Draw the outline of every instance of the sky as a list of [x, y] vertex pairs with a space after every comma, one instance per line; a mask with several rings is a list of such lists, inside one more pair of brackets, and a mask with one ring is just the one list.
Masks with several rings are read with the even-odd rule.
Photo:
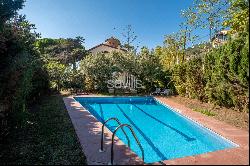
[[88, 49], [103, 42], [108, 38], [112, 36], [116, 37], [122, 41], [124, 40], [121, 34], [126, 25], [132, 25], [133, 30], [138, 37], [134, 44], [140, 46], [146, 46], [149, 48], [153, 48], [159, 45], [163, 45], [164, 35], [170, 34], [178, 31], [182, 19], [180, 15], [180, 11], [187, 8], [192, 4], [192, 0], [26, 0], [24, 8], [18, 12], [21, 14], [25, 14], [28, 20], [36, 25], [37, 30], [43, 38], [73, 38], [77, 36], [82, 36], [85, 40], [84, 46]]

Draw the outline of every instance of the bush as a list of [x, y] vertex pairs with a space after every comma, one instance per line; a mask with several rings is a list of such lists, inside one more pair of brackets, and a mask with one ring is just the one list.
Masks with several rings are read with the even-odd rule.
[[173, 71], [173, 79], [177, 93], [181, 95], [181, 96], [185, 96], [191, 98], [193, 98], [201, 100], [205, 100], [205, 94], [204, 90], [205, 82], [203, 74], [202, 58], [195, 58], [197, 59], [193, 59], [187, 62], [182, 64], [176, 65]]
[[249, 43], [248, 34], [247, 34], [233, 40], [229, 40], [229, 42], [223, 46], [217, 49], [214, 49], [213, 51], [206, 55], [205, 66], [205, 72], [206, 84], [205, 91], [209, 101], [216, 103], [216, 104], [228, 107], [235, 107], [235, 108], [247, 111], [249, 103], [248, 98], [249, 85], [248, 81], [249, 77], [249, 70], [248, 72], [249, 64], [249, 58], [248, 60], [249, 52]]
[[46, 72], [43, 67], [43, 62], [41, 61], [40, 54], [35, 50], [33, 45], [37, 37], [36, 33], [31, 32], [35, 27], [27, 21], [24, 16], [17, 16], [14, 21], [10, 21], [4, 24], [2, 31], [0, 32], [1, 40], [0, 48], [1, 52], [0, 57], [1, 58], [0, 65], [0, 101], [1, 105], [5, 105], [5, 109], [0, 111], [4, 111], [7, 116], [9, 112], [13, 119], [12, 123], [13, 122], [18, 123], [23, 120], [23, 115], [25, 114], [26, 108], [32, 101], [36, 100], [38, 96], [48, 90], [48, 77]]
[[214, 49], [202, 57], [200, 58], [195, 58], [184, 63], [179, 65], [176, 65], [173, 70], [173, 79], [176, 90], [178, 94], [192, 98], [198, 99], [202, 101], [207, 101], [212, 102], [218, 105], [228, 107], [233, 107], [240, 110], [248, 111], [249, 100], [248, 99], [249, 85], [248, 81], [249, 77], [249, 58], [248, 60], [249, 52], [249, 36], [247, 32], [239, 37], [234, 39], [230, 39], [226, 44], [218, 48]]
[[80, 67], [81, 72], [84, 74], [85, 78], [85, 83], [88, 91], [89, 90], [96, 90], [106, 92], [107, 90], [107, 81], [111, 79], [112, 79], [112, 74], [113, 72], [118, 70], [117, 67], [119, 66], [113, 66], [111, 57], [109, 55], [100, 53], [101, 54], [93, 55], [89, 55], [84, 58], [81, 62]]
[[187, 68], [185, 62], [184, 64], [176, 65], [173, 69], [173, 74], [172, 79], [174, 83], [175, 89], [177, 93], [178, 94], [182, 96], [186, 96], [187, 92], [186, 94], [186, 79], [187, 81], [186, 74], [186, 70]]
[[145, 89], [138, 89], [139, 92], [146, 91], [152, 91], [156, 87], [160, 87], [158, 86], [165, 87], [167, 86], [171, 87], [171, 84], [167, 85], [170, 81], [169, 77], [170, 73], [167, 71], [163, 71], [159, 59], [153, 52], [149, 52], [147, 48], [143, 48], [141, 53], [137, 55], [130, 53], [123, 53], [113, 52], [109, 54], [104, 54], [100, 53], [96, 55], [91, 55], [91, 54], [84, 58], [81, 62], [80, 69], [83, 74], [85, 78], [85, 85], [87, 90], [96, 90], [102, 92], [107, 92], [108, 88], [107, 89], [107, 84], [108, 80], [113, 80], [117, 77], [112, 73], [121, 73], [125, 72], [134, 75], [137, 79], [141, 80], [143, 85]]
[[135, 66], [136, 71], [136, 75], [142, 82], [146, 92], [150, 92], [154, 91], [156, 87], [167, 88], [171, 88], [170, 79], [170, 77], [168, 77], [172, 74], [168, 71], [170, 70], [164, 70], [163, 66], [161, 63], [161, 59], [159, 55], [155, 52], [151, 51], [149, 51], [149, 49], [145, 47], [144, 46], [141, 50], [141, 51], [136, 57], [136, 62]]

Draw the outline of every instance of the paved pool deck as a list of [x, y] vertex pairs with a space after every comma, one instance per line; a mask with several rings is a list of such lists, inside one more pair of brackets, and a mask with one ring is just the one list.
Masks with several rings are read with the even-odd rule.
[[[244, 130], [239, 129], [223, 122], [217, 120], [211, 117], [209, 117], [198, 112], [195, 112], [188, 108], [180, 104], [174, 102], [170, 99], [165, 97], [154, 97], [159, 100], [164, 104], [166, 104], [182, 114], [210, 129], [228, 139], [239, 145], [239, 147], [207, 153], [199, 155], [158, 162], [151, 164], [158, 165], [226, 165], [249, 165], [249, 132]], [[65, 105], [70, 117], [79, 141], [82, 147], [82, 149], [87, 159], [87, 163], [90, 165], [105, 165], [109, 164], [110, 160], [110, 156], [111, 142], [112, 133], [109, 129], [105, 127], [104, 144], [105, 152], [99, 152], [101, 139], [101, 133], [102, 123], [100, 122], [90, 113], [77, 102], [74, 100], [73, 96], [63, 98]], [[120, 140], [116, 137], [114, 147], [114, 160], [115, 164], [122, 165], [140, 165], [144, 164], [141, 158], [140, 158], [133, 152]], [[96, 95], [82, 95], [76, 97], [93, 97]]]

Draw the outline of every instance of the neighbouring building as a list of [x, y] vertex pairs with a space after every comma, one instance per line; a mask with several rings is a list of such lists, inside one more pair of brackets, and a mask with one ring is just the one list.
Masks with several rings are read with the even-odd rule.
[[215, 34], [211, 41], [213, 47], [216, 48], [226, 43], [228, 39], [228, 30], [223, 30]]
[[89, 52], [93, 54], [102, 53], [109, 53], [113, 51], [120, 52], [126, 52], [126, 49], [122, 48], [121, 44], [119, 40], [113, 37], [110, 38], [105, 40], [105, 42], [95, 46], [88, 50]]

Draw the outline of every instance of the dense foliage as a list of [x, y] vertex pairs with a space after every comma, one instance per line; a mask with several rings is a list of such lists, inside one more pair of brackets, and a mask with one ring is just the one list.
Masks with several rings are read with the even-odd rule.
[[175, 85], [178, 94], [193, 98], [199, 99], [203, 101], [207, 101], [212, 102], [216, 104], [228, 107], [234, 107], [238, 109], [247, 111], [249, 103], [248, 97], [249, 85], [248, 81], [249, 77], [249, 36], [248, 32], [236, 39], [232, 39], [227, 43], [221, 47], [213, 50], [208, 53], [202, 57], [195, 58], [185, 63], [176, 66], [173, 71], [175, 76], [173, 78]]
[[208, 29], [209, 31], [210, 40], [211, 40], [213, 35], [222, 28], [223, 28], [222, 24], [225, 20], [227, 15], [227, 10], [229, 6], [230, 5], [228, 0], [193, 0], [193, 5], [189, 7], [181, 13], [184, 18], [186, 21], [184, 25], [191, 28], [192, 29]]
[[[221, 15], [218, 13], [215, 15], [218, 25], [224, 25], [224, 28], [229, 28], [230, 30], [231, 37], [226, 44], [218, 48], [212, 48], [208, 45], [206, 45], [201, 49], [197, 46], [186, 50], [186, 54], [189, 53], [194, 54], [183, 63], [175, 65], [173, 69], [173, 79], [177, 93], [181, 95], [202, 100], [208, 102], [212, 102], [218, 105], [229, 107], [233, 107], [248, 112], [249, 99], [248, 101], [249, 83], [248, 84], [249, 75], [249, 27], [248, 29], [249, 21], [249, 2], [245, 0], [230, 0], [230, 7], [225, 9], [221, 8]], [[216, 0], [202, 3], [201, 2], [199, 8], [194, 8], [197, 3], [192, 7], [187, 10], [195, 9], [201, 10], [205, 9], [203, 5], [207, 6], [207, 3], [211, 3], [210, 5], [220, 4], [224, 1], [220, 1]], [[200, 14], [193, 15], [193, 22], [187, 24], [191, 25], [198, 21]], [[225, 11], [227, 11], [227, 14], [221, 21], [218, 16], [224, 15]], [[213, 10], [221, 5], [214, 7], [206, 14], [213, 13]], [[187, 12], [186, 10], [188, 16], [192, 17], [192, 12]], [[214, 22], [211, 20], [207, 22]]]
[[163, 66], [161, 62], [161, 57], [153, 51], [149, 51], [146, 47], [143, 47], [137, 57], [137, 75], [138, 77], [142, 82], [147, 92], [151, 92], [155, 90], [156, 87], [160, 87], [163, 88], [167, 87], [169, 82], [170, 82], [170, 73], [168, 69], [164, 70]]
[[202, 59], [198, 58], [196, 59], [190, 60], [189, 62], [177, 65], [175, 67], [173, 70], [173, 76], [172, 78], [174, 82], [175, 87], [177, 91], [180, 95], [192, 98], [203, 99], [204, 97], [204, 81], [202, 65]]
[[46, 38], [40, 39], [36, 41], [35, 45], [44, 58], [55, 60], [63, 64], [68, 65], [72, 65], [75, 70], [76, 68], [77, 62], [81, 60], [84, 56], [86, 52], [84, 46], [82, 45], [84, 41], [85, 40], [81, 37], [76, 37], [75, 39], [71, 38], [63, 39], [65, 38], [56, 39]]
[[224, 26], [230, 26], [231, 30], [231, 33], [240, 33], [246, 31], [249, 25], [249, 0], [230, 0], [231, 4], [230, 9], [229, 7], [228, 12], [227, 19], [223, 22]]
[[17, 14], [17, 11], [23, 7], [24, 0], [1, 0], [0, 3], [0, 30], [4, 30], [2, 29], [5, 23], [12, 18], [13, 18], [13, 16]]
[[112, 78], [112, 73], [115, 69], [112, 66], [110, 57], [107, 56], [107, 54], [104, 54], [92, 55], [91, 54], [89, 55], [83, 59], [80, 65], [81, 67], [81, 71], [85, 76], [85, 85], [87, 90], [96, 90], [105, 91], [105, 90], [107, 86], [107, 81]]
[[[49, 92], [51, 88], [53, 88], [58, 91], [62, 89], [79, 89], [83, 87], [83, 79], [77, 70], [77, 63], [86, 53], [85, 49], [82, 45], [84, 39], [80, 37], [64, 39], [39, 39], [40, 35], [35, 32], [35, 25], [26, 20], [25, 16], [19, 15], [17, 14], [17, 10], [23, 7], [23, 0], [6, 0], [0, 2], [0, 15], [1, 19], [0, 40], [0, 109], [1, 124], [5, 124], [7, 119], [14, 119], [10, 122], [19, 123], [26, 119], [27, 107], [36, 100], [43, 94]], [[3, 126], [1, 125], [1, 133]]]
[[45, 63], [44, 67], [48, 73], [50, 82], [50, 87], [58, 91], [63, 89], [70, 90], [75, 90], [83, 88], [83, 79], [81, 75], [77, 70], [77, 65], [80, 60], [86, 55], [86, 51], [83, 45], [82, 46], [84, 39], [81, 37], [76, 37], [75, 39], [71, 38], [63, 39], [64, 38], [56, 39], [46, 38], [40, 39], [35, 42], [35, 46], [42, 58], [44, 63]]
[[156, 87], [160, 86], [165, 87], [170, 80], [167, 73], [162, 70], [162, 66], [160, 63], [160, 59], [152, 50], [151, 52], [145, 47], [143, 47], [140, 53], [136, 55], [130, 52], [124, 53], [113, 52], [109, 54], [104, 54], [100, 53], [96, 55], [91, 54], [86, 57], [81, 61], [80, 70], [83, 74], [85, 78], [85, 85], [87, 90], [97, 90], [102, 92], [107, 91], [107, 80], [115, 80], [117, 75], [114, 75], [114, 73], [121, 73], [125, 72], [136, 76], [140, 81], [141, 79], [144, 89], [137, 89], [140, 91], [152, 91]]
[[[43, 66], [43, 62], [40, 57], [39, 53], [35, 49], [33, 45], [38, 35], [34, 30], [35, 29], [34, 25], [30, 23], [26, 20], [24, 16], [15, 15], [15, 10], [21, 8], [22, 3], [16, 3], [20, 1], [15, 1], [12, 3], [9, 1], [4, 1], [4, 3], [1, 3], [1, 10], [7, 12], [0, 17], [6, 18], [10, 18], [2, 24], [2, 28], [0, 32], [0, 59], [1, 57], [0, 66], [0, 100], [1, 106], [0, 110], [5, 116], [8, 112], [12, 112], [10, 115], [18, 121], [18, 118], [22, 119], [22, 115], [18, 116], [21, 110], [25, 112], [27, 105], [33, 101], [43, 93], [47, 91], [48, 87], [48, 76], [46, 71]], [[6, 7], [13, 8], [8, 10], [4, 10]], [[9, 15], [12, 14], [12, 17]]]
[[248, 81], [249, 77], [249, 36], [248, 34], [235, 39], [230, 41], [225, 45], [220, 48], [215, 50], [211, 52], [206, 56], [205, 65], [206, 90], [206, 95], [208, 96], [208, 100], [216, 103], [217, 104], [226, 106], [231, 107], [235, 107], [240, 109], [247, 110], [249, 102], [248, 99], [248, 95], [249, 85]]

